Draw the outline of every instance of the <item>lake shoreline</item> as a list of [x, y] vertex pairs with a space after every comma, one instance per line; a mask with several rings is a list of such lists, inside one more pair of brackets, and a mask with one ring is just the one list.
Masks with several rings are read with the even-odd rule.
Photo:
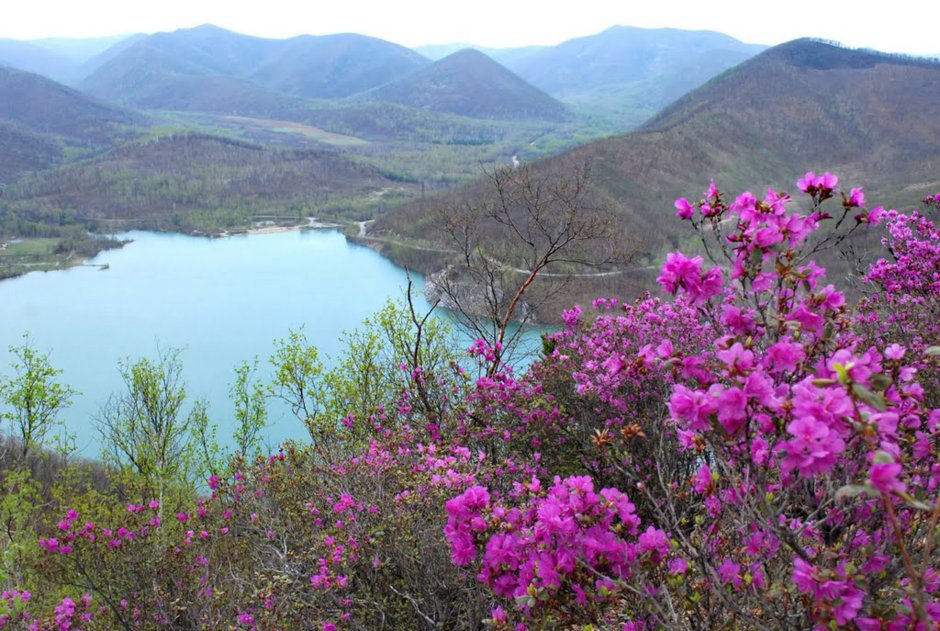
[[[105, 251], [122, 248], [133, 240], [112, 241], [101, 233], [92, 233], [98, 237], [97, 242], [102, 245], [96, 252], [88, 254], [51, 255], [47, 258], [38, 258], [27, 263], [16, 263], [14, 268], [11, 264], [6, 270], [0, 270], [0, 282], [25, 276], [33, 272], [43, 272], [62, 271], [81, 266], [102, 267], [91, 261]], [[340, 223], [318, 221], [315, 217], [307, 217], [306, 222], [293, 225], [282, 225], [274, 223], [254, 222], [250, 225], [237, 227], [230, 230], [222, 230], [207, 232], [199, 230], [145, 230], [148, 232], [174, 234], [211, 239], [254, 235], [277, 234], [308, 230], [344, 230], [349, 225]]]
[[318, 221], [315, 217], [306, 217], [306, 223], [292, 225], [266, 224], [263, 222], [253, 224], [252, 226], [247, 228], [221, 232], [212, 236], [220, 237], [240, 235], [274, 234], [304, 230], [326, 230], [335, 229], [340, 230], [348, 227], [344, 224]]
[[[71, 432], [79, 435], [83, 454], [97, 451], [93, 419], [110, 395], [124, 387], [116, 368], [123, 358], [153, 357], [162, 348], [183, 348], [184, 378], [187, 384], [187, 401], [206, 400], [220, 436], [231, 436], [235, 411], [228, 395], [234, 367], [255, 357], [262, 358], [260, 373], [268, 380], [266, 361], [279, 339], [302, 329], [323, 358], [342, 356], [344, 335], [384, 308], [387, 300], [401, 300], [409, 280], [404, 271], [377, 253], [347, 241], [341, 230], [270, 230], [264, 238], [199, 239], [180, 232], [133, 231], [115, 235], [122, 240], [133, 240], [134, 246], [110, 251], [88, 261], [93, 265], [110, 265], [107, 273], [83, 266], [62, 274], [27, 274], [14, 283], [0, 285], [0, 372], [8, 373], [12, 360], [7, 349], [18, 344], [25, 331], [63, 372], [60, 380], [81, 392], [63, 419]], [[276, 445], [304, 429], [286, 408], [273, 407], [265, 438]], [[424, 278], [414, 276], [416, 309], [430, 308], [420, 295]]]

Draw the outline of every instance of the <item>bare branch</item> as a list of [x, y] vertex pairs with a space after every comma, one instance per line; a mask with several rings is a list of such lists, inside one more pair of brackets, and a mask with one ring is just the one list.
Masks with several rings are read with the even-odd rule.
[[607, 210], [592, 203], [588, 194], [589, 168], [577, 166], [564, 176], [534, 174], [526, 165], [520, 168], [504, 168], [483, 172], [490, 190], [476, 202], [457, 204], [438, 211], [444, 235], [460, 253], [448, 270], [428, 280], [429, 292], [438, 296], [442, 305], [455, 311], [458, 322], [495, 349], [496, 357], [487, 370], [492, 376], [511, 354], [521, 331], [511, 331], [512, 323], [527, 324], [539, 315], [539, 307], [564, 287], [568, 279], [586, 268], [594, 269], [615, 263], [613, 222]]

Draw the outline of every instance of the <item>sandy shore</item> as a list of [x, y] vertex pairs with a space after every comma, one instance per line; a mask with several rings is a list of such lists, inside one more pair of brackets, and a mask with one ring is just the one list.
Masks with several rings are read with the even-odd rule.
[[254, 234], [267, 234], [289, 232], [299, 230], [306, 226], [299, 225], [297, 226], [271, 226], [255, 227], [245, 230], [245, 234], [253, 235]]
[[293, 226], [266, 225], [249, 228], [244, 231], [244, 234], [270, 234], [296, 231], [304, 229], [336, 229], [343, 228], [342, 224], [321, 222], [312, 217], [307, 217], [307, 223]]

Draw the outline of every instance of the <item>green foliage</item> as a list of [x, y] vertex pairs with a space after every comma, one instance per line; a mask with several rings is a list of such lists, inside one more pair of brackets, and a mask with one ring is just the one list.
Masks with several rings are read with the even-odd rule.
[[267, 413], [266, 400], [268, 392], [263, 383], [255, 378], [258, 367], [258, 361], [255, 357], [251, 363], [243, 362], [235, 367], [235, 380], [230, 389], [230, 396], [235, 405], [235, 419], [237, 424], [234, 435], [237, 452], [246, 456], [253, 456], [260, 448], [260, 433], [267, 424]]
[[0, 420], [8, 420], [21, 445], [21, 455], [24, 459], [32, 448], [43, 445], [50, 432], [59, 424], [58, 415], [71, 404], [71, 399], [76, 390], [56, 380], [62, 371], [53, 367], [50, 362], [48, 353], [38, 352], [28, 334], [24, 334], [22, 345], [9, 347], [14, 359], [14, 377], [0, 381], [0, 402], [5, 406], [0, 411]]
[[301, 331], [290, 331], [287, 338], [275, 340], [275, 350], [269, 361], [275, 371], [271, 386], [271, 395], [282, 400], [289, 405], [295, 416], [302, 421], [314, 441], [324, 429], [318, 424], [318, 419], [325, 406], [323, 387], [324, 366], [315, 347], [309, 344], [305, 334]]
[[413, 313], [410, 306], [390, 300], [380, 312], [364, 321], [359, 328], [343, 333], [343, 354], [324, 362], [320, 357], [318, 350], [308, 342], [303, 331], [291, 331], [286, 339], [275, 340], [275, 351], [269, 360], [275, 372], [269, 393], [288, 404], [307, 429], [315, 445], [326, 445], [335, 434], [354, 442], [372, 433], [386, 406], [395, 401], [413, 380], [420, 379], [419, 391], [422, 395], [417, 403], [427, 415], [436, 416], [440, 403], [423, 384], [435, 375], [441, 379], [455, 360], [454, 345], [449, 329], [442, 321]]
[[29, 468], [9, 467], [2, 471], [2, 497], [0, 497], [0, 527], [3, 533], [0, 537], [0, 585], [11, 579], [22, 582], [24, 573], [28, 571], [28, 566], [23, 562], [38, 550], [31, 528], [33, 515], [37, 507], [42, 505], [39, 482], [34, 478]]
[[145, 491], [162, 498], [166, 486], [172, 481], [182, 481], [190, 478], [194, 467], [194, 428], [207, 427], [205, 405], [195, 405], [188, 415], [184, 413], [186, 390], [182, 377], [182, 364], [180, 360], [180, 349], [159, 350], [156, 359], [142, 358], [132, 362], [127, 358], [118, 364], [125, 391], [111, 396], [102, 410], [98, 421], [104, 455], [107, 461], [130, 470], [143, 481]]
[[[329, 394], [327, 402], [328, 417], [335, 419], [346, 417], [351, 424], [351, 433], [358, 438], [368, 435], [374, 429], [375, 417], [415, 379], [425, 382], [432, 376], [443, 376], [455, 358], [450, 330], [440, 319], [425, 318], [422, 323], [407, 305], [389, 300], [379, 313], [367, 319], [355, 331], [343, 333], [343, 351], [325, 377]], [[419, 366], [422, 372], [417, 376], [413, 373]], [[432, 410], [424, 410], [432, 416], [437, 416]], [[430, 404], [429, 400], [418, 402], [425, 405]]]

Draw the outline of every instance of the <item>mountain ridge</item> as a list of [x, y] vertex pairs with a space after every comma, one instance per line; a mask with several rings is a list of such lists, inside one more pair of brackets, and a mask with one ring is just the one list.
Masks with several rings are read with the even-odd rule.
[[222, 76], [254, 83], [258, 88], [296, 97], [317, 98], [338, 98], [360, 92], [407, 74], [428, 61], [411, 50], [383, 40], [355, 34], [316, 36], [305, 35], [287, 39], [269, 39], [240, 34], [209, 24], [197, 27], [146, 36], [119, 52], [84, 79], [79, 86], [97, 96], [133, 105], [148, 103], [154, 93], [167, 91], [179, 77], [199, 77]]
[[569, 115], [565, 107], [550, 96], [527, 82], [479, 51], [467, 47], [418, 70], [403, 78], [371, 90], [363, 98], [401, 104], [428, 110], [478, 118], [513, 120], [535, 118], [558, 121], [565, 120]]
[[62, 160], [66, 146], [77, 152], [99, 150], [111, 146], [126, 134], [125, 129], [142, 123], [144, 119], [138, 114], [115, 107], [40, 75], [0, 65], [0, 124], [5, 125], [4, 138], [5, 155], [0, 156], [0, 168], [4, 178], [9, 179], [22, 172], [50, 167]]
[[[682, 98], [635, 132], [589, 142], [562, 154], [530, 164], [536, 177], [561, 178], [575, 165], [591, 165], [590, 191], [597, 205], [610, 208], [619, 232], [646, 240], [641, 253], [647, 267], [654, 268], [666, 251], [688, 245], [691, 235], [674, 216], [673, 201], [680, 196], [696, 198], [711, 178], [729, 195], [748, 188], [759, 195], [768, 185], [782, 191], [793, 190], [795, 180], [807, 170], [837, 172], [845, 186], [864, 186], [871, 202], [907, 206], [940, 188], [940, 63], [842, 48], [812, 40], [798, 40], [770, 49], [712, 80]], [[486, 191], [478, 183], [466, 189], [405, 205], [377, 221], [370, 230], [375, 239], [417, 240], [426, 245], [434, 230], [425, 219], [434, 208], [480, 197]], [[579, 279], [577, 296], [565, 299], [587, 301], [598, 295], [632, 296], [651, 279], [625, 275], [596, 282]], [[842, 273], [847, 273], [844, 262], [829, 260]], [[436, 272], [438, 268], [426, 267], [421, 271]], [[556, 318], [557, 311], [541, 317]]]
[[[498, 49], [474, 46], [495, 59], [525, 80], [571, 107], [620, 119], [619, 130], [625, 131], [636, 126], [663, 106], [716, 75], [767, 48], [762, 45], [748, 44], [719, 32], [672, 29], [649, 29], [625, 26], [613, 26], [601, 32], [567, 40], [556, 45]], [[445, 52], [453, 46], [442, 45], [418, 48], [433, 54]]]

